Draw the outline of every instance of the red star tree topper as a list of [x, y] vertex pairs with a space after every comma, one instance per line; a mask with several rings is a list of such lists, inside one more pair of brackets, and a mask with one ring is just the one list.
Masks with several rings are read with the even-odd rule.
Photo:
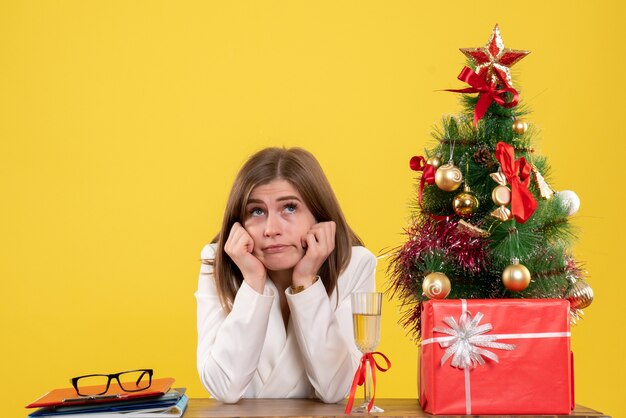
[[485, 47], [475, 48], [461, 48], [460, 50], [477, 65], [475, 72], [484, 79], [487, 83], [499, 85], [503, 87], [512, 87], [510, 72], [509, 68], [527, 55], [530, 51], [513, 50], [504, 47], [504, 43], [501, 36], [498, 25], [496, 25]]

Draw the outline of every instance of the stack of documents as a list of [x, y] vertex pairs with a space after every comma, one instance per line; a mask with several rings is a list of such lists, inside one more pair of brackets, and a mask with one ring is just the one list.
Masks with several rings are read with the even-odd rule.
[[184, 388], [172, 389], [174, 379], [170, 378], [154, 379], [150, 388], [139, 392], [125, 392], [118, 386], [112, 384], [106, 394], [94, 396], [78, 396], [73, 388], [54, 389], [25, 407], [39, 409], [29, 415], [29, 417], [105, 418], [112, 417], [118, 418], [122, 417], [137, 418], [163, 417], [178, 418], [182, 416], [186, 408], [188, 399]]

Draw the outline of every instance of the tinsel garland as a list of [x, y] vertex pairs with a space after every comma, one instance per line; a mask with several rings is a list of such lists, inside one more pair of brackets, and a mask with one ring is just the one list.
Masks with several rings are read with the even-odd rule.
[[406, 229], [407, 240], [403, 245], [393, 252], [390, 262], [388, 271], [390, 278], [389, 290], [393, 298], [397, 294], [402, 302], [403, 317], [401, 321], [404, 327], [411, 330], [415, 337], [419, 338], [421, 330], [419, 313], [422, 301], [428, 299], [422, 296], [421, 285], [424, 276], [430, 272], [427, 268], [427, 259], [435, 255], [443, 261], [441, 267], [461, 275], [474, 276], [484, 272], [489, 262], [489, 242], [488, 238], [478, 236], [458, 227], [458, 221], [453, 219], [438, 220], [428, 216], [416, 217]]
[[[491, 259], [490, 238], [478, 236], [460, 227], [458, 221], [454, 219], [439, 220], [423, 214], [415, 218], [405, 230], [406, 241], [403, 245], [392, 251], [388, 272], [390, 279], [388, 290], [392, 297], [398, 296], [401, 303], [402, 316], [400, 322], [405, 329], [417, 339], [421, 337], [421, 303], [429, 299], [422, 292], [421, 284], [425, 276], [435, 269], [428, 269], [429, 261], [435, 260], [439, 270], [443, 270], [454, 277], [456, 283], [482, 275], [487, 277], [491, 266], [495, 260]], [[571, 284], [586, 277], [586, 270], [568, 254], [562, 267], [546, 271], [536, 270], [534, 278], [535, 284], [525, 293], [518, 295], [537, 298], [546, 297], [566, 298], [568, 287], [563, 282], [551, 284], [550, 289], [545, 289], [542, 283], [558, 277], [566, 276]], [[502, 289], [496, 285], [486, 294], [469, 295], [472, 297], [493, 298], [503, 298]], [[540, 250], [534, 256], [539, 259], [548, 259], [547, 254]]]

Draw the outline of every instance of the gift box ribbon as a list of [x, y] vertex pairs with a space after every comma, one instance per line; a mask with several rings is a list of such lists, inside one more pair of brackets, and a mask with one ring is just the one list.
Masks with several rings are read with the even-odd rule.
[[[372, 395], [367, 410], [369, 413], [374, 403], [376, 387], [376, 376], [375, 371], [377, 367], [382, 372], [386, 371], [392, 366], [390, 361], [382, 352], [368, 352], [361, 357], [360, 364], [355, 374], [352, 384], [348, 400], [345, 411], [346, 416], [351, 412], [356, 392], [356, 387], [365, 384], [368, 362], [371, 370], [372, 382]], [[385, 360], [387, 367], [385, 368], [381, 367], [375, 360], [374, 355], [379, 355]]]
[[458, 323], [452, 315], [442, 320], [448, 327], [434, 327], [432, 331], [446, 334], [450, 336], [429, 338], [421, 342], [422, 346], [434, 343], [439, 343], [441, 347], [446, 349], [440, 363], [442, 367], [448, 359], [452, 358], [450, 365], [464, 371], [466, 415], [471, 415], [471, 392], [470, 369], [485, 364], [485, 357], [499, 363], [498, 356], [486, 348], [506, 350], [510, 351], [515, 349], [515, 345], [497, 342], [497, 340], [512, 339], [561, 338], [571, 336], [570, 332], [517, 333], [509, 334], [486, 334], [494, 328], [490, 323], [479, 325], [484, 315], [479, 312], [473, 317], [467, 308], [467, 303], [466, 299], [461, 299], [461, 313]]

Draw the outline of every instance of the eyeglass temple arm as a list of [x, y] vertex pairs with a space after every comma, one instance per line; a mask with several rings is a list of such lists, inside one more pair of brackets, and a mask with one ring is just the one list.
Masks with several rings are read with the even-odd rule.
[[147, 371], [143, 371], [141, 375], [139, 377], [136, 382], [136, 385], [140, 384], [139, 383], [147, 373], [148, 374], [150, 373]]

